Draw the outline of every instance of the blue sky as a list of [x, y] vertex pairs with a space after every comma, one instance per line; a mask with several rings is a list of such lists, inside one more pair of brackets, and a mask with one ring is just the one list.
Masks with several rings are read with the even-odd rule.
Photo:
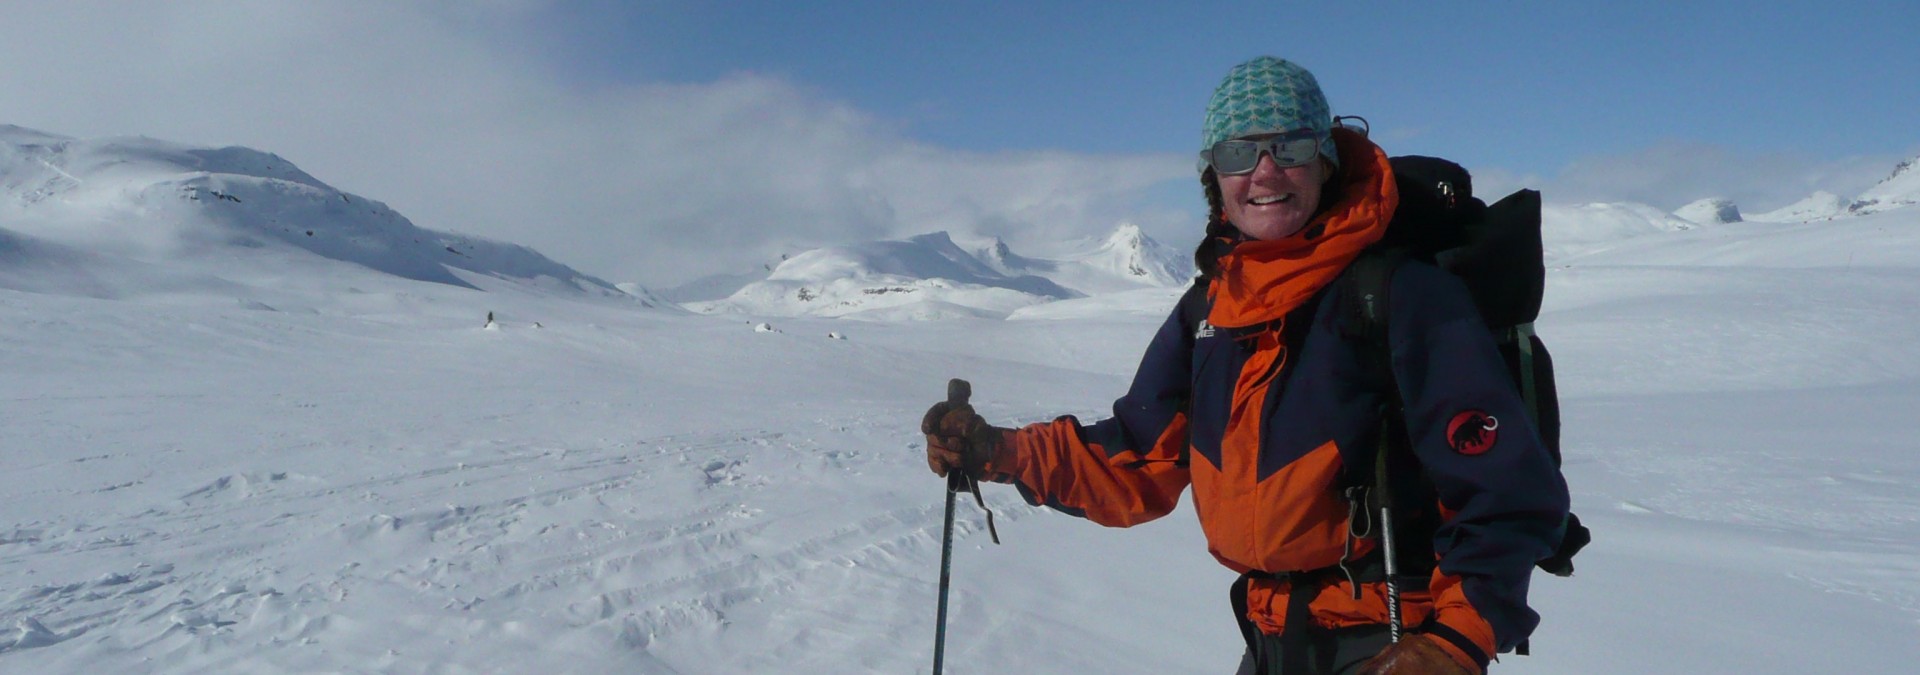
[[1154, 2], [946, 3], [859, 2], [809, 3], [594, 2], [554, 8], [546, 30], [578, 40], [564, 55], [585, 80], [701, 82], [744, 70], [816, 87], [934, 143], [981, 150], [1050, 148], [1089, 153], [1193, 152], [1206, 97], [1228, 66], [1264, 52], [1295, 60], [1316, 72], [1339, 114], [1364, 114], [1396, 152], [1436, 153], [1523, 173], [1549, 175], [1586, 156], [1629, 153], [1676, 140], [1703, 143], [1738, 152], [1799, 154], [1815, 160], [1905, 152], [1920, 142], [1920, 82], [1912, 77], [1920, 58], [1920, 2], [1790, 2], [1502, 2], [1176, 3]]
[[1261, 53], [1291, 58], [1317, 73], [1337, 114], [1363, 114], [1390, 153], [1446, 155], [1474, 170], [1481, 193], [1540, 187], [1550, 202], [1638, 201], [1669, 209], [1702, 197], [1732, 197], [1748, 212], [1778, 207], [1821, 189], [1852, 196], [1920, 151], [1918, 2], [1673, 2], [1556, 3], [738, 2], [506, 0], [358, 1], [203, 0], [175, 3], [15, 0], [0, 35], [0, 122], [81, 137], [137, 134], [201, 145], [243, 145], [282, 154], [327, 183], [386, 202], [422, 226], [517, 241], [606, 279], [668, 286], [706, 273], [743, 271], [809, 247], [942, 230], [1036, 246], [1099, 235], [1129, 221], [1175, 247], [1191, 245], [1202, 209], [1192, 167], [1206, 98], [1229, 66]]

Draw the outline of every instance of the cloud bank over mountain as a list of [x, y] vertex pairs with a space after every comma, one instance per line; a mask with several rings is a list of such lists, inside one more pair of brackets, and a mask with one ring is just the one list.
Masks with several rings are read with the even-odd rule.
[[699, 83], [579, 84], [542, 60], [530, 22], [543, 2], [495, 2], [477, 6], [399, 3], [266, 3], [236, 6], [45, 3], [11, 12], [0, 33], [0, 98], [9, 101], [8, 123], [82, 137], [140, 133], [197, 144], [271, 148], [350, 191], [377, 193], [425, 227], [461, 231], [529, 244], [603, 278], [659, 284], [754, 267], [781, 254], [820, 246], [945, 230], [1045, 241], [1102, 233], [1125, 219], [1154, 226], [1186, 219], [1145, 206], [1143, 193], [1158, 182], [1191, 176], [1190, 159], [1155, 155], [1097, 156], [1060, 152], [969, 153], [916, 142], [860, 109], [777, 76], [744, 72]]

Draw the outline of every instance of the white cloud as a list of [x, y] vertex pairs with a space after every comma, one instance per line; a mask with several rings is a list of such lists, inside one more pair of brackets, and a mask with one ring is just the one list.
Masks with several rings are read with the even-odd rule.
[[244, 145], [281, 154], [335, 186], [387, 202], [422, 225], [527, 243], [561, 261], [615, 281], [672, 282], [702, 273], [740, 269], [799, 247], [944, 229], [1012, 235], [1014, 240], [1092, 234], [1125, 219], [1172, 220], [1137, 197], [1144, 189], [1191, 173], [1187, 160], [1169, 156], [1092, 156], [1057, 153], [974, 153], [935, 147], [903, 137], [888, 123], [794, 83], [745, 72], [707, 83], [582, 84], [550, 68], [520, 21], [545, 4], [534, 0], [497, 0], [489, 3], [249, 2], [124, 3], [40, 2], [11, 4], [0, 30], [0, 121], [77, 136], [138, 134], [191, 143]]

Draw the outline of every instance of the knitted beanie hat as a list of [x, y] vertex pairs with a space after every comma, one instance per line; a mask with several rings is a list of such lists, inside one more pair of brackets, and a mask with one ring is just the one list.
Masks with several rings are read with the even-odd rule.
[[1201, 149], [1203, 153], [1219, 141], [1252, 135], [1311, 129], [1322, 134], [1321, 154], [1337, 166], [1338, 156], [1330, 135], [1333, 122], [1329, 106], [1314, 76], [1307, 70], [1291, 62], [1271, 56], [1261, 56], [1235, 66], [1214, 91], [1206, 112]]

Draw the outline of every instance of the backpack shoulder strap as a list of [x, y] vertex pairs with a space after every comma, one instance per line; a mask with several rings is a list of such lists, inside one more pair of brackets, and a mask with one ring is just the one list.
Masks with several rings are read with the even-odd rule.
[[1383, 507], [1395, 512], [1397, 572], [1422, 576], [1431, 571], [1433, 557], [1430, 533], [1438, 526], [1437, 515], [1421, 505], [1433, 497], [1423, 470], [1413, 456], [1406, 433], [1403, 406], [1392, 367], [1390, 289], [1394, 273], [1410, 255], [1398, 247], [1379, 247], [1365, 251], [1352, 263], [1337, 283], [1343, 284], [1338, 297], [1342, 335], [1355, 344], [1368, 387], [1380, 393], [1379, 426], [1371, 443], [1362, 443], [1349, 461], [1345, 479], [1347, 488], [1364, 495], [1364, 507], [1376, 513]]
[[[1388, 340], [1390, 320], [1390, 289], [1393, 276], [1399, 266], [1409, 255], [1400, 248], [1369, 248], [1354, 260], [1340, 278], [1340, 325], [1343, 336], [1362, 344], [1365, 358], [1385, 360], [1379, 363], [1372, 363], [1370, 370], [1376, 375], [1383, 375], [1388, 379], [1378, 384], [1391, 384], [1391, 363]], [[1376, 370], [1382, 366], [1387, 366], [1383, 373]]]
[[1382, 424], [1373, 443], [1360, 443], [1359, 453], [1349, 458], [1346, 482], [1349, 487], [1371, 489], [1380, 473], [1376, 465], [1386, 457], [1388, 447], [1402, 436], [1392, 427], [1400, 414], [1401, 403], [1392, 369], [1392, 356], [1389, 339], [1391, 277], [1406, 254], [1397, 250], [1375, 247], [1364, 250], [1335, 281], [1340, 286], [1335, 295], [1338, 326], [1342, 336], [1355, 346], [1367, 388], [1381, 393], [1382, 399], [1380, 414]]

